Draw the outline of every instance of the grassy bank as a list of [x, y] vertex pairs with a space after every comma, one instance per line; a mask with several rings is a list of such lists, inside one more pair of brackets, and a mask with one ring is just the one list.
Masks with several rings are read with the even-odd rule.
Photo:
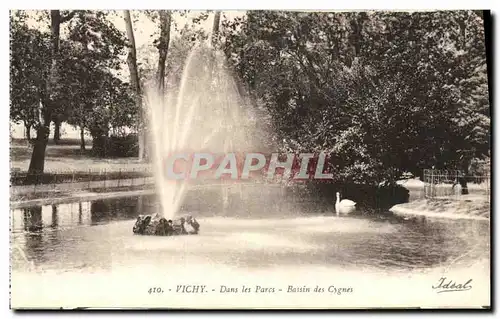
[[[140, 163], [137, 158], [103, 158], [93, 157], [90, 150], [91, 146], [88, 146], [86, 151], [82, 152], [78, 144], [70, 143], [70, 141], [62, 140], [59, 145], [48, 144], [46, 151], [45, 172], [76, 171], [100, 171], [105, 170], [108, 172], [130, 171], [147, 169], [150, 165], [147, 163]], [[28, 170], [29, 165], [32, 153], [32, 148], [28, 146], [26, 141], [20, 140], [13, 140], [10, 146], [10, 160], [11, 168], [24, 172]]]
[[394, 213], [400, 215], [418, 215], [431, 217], [450, 218], [477, 219], [490, 219], [490, 204], [486, 197], [470, 195], [457, 200], [437, 200], [423, 199], [393, 206], [390, 210]]

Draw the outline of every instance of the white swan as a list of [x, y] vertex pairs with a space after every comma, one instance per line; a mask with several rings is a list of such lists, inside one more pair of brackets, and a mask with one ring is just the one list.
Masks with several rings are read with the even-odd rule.
[[355, 208], [356, 204], [354, 201], [347, 199], [340, 200], [340, 193], [338, 192], [336, 193], [337, 201], [336, 199], [335, 209], [337, 213], [337, 214], [342, 212], [343, 213], [348, 213], [352, 212]]

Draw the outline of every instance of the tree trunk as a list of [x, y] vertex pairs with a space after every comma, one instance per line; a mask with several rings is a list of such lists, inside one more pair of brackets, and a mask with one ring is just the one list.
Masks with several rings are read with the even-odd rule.
[[467, 30], [467, 26], [465, 20], [463, 20], [459, 18], [458, 21], [457, 20], [460, 30], [460, 41], [459, 39], [460, 47], [461, 49], [465, 49], [466, 45], [467, 37], [466, 38]]
[[84, 130], [84, 126], [80, 126], [80, 149], [83, 153], [85, 150], [85, 145]]
[[50, 122], [52, 117], [54, 88], [57, 80], [57, 67], [59, 50], [60, 32], [61, 16], [59, 10], [51, 10], [51, 66], [49, 75], [45, 82], [45, 95], [42, 93], [40, 98], [39, 119], [37, 130], [37, 136], [34, 144], [33, 151], [26, 179], [26, 182], [36, 181], [37, 177], [44, 173], [44, 168], [45, 153], [50, 131]]
[[137, 107], [139, 111], [138, 134], [139, 151], [138, 157], [141, 162], [144, 158], [145, 152], [145, 143], [144, 120], [144, 111], [142, 105], [142, 95], [140, 83], [139, 75], [137, 67], [137, 57], [135, 40], [130, 12], [130, 10], [124, 10], [124, 18], [126, 26], [127, 35], [129, 42], [129, 51], [127, 59], [127, 63], [129, 68], [131, 80], [131, 84], [135, 92], [135, 102]]
[[461, 194], [463, 195], [467, 195], [469, 194], [468, 190], [467, 181], [467, 177], [469, 174], [469, 169], [471, 160], [469, 159], [465, 159], [462, 167], [463, 169], [463, 175], [458, 179], [459, 183], [461, 186]]
[[34, 141], [33, 150], [26, 180], [26, 184], [30, 184], [37, 183], [44, 171], [44, 164], [46, 147], [48, 142], [49, 134], [49, 128], [45, 125], [40, 125], [37, 131], [37, 135]]
[[31, 125], [26, 122], [24, 122], [25, 130], [25, 137], [27, 141], [31, 141]]
[[220, 21], [220, 17], [221, 13], [220, 11], [216, 11], [215, 13], [213, 25], [212, 32], [212, 43], [214, 46], [218, 37]]
[[[158, 93], [160, 97], [161, 108], [164, 109], [165, 87], [165, 77], [166, 59], [168, 54], [170, 38], [171, 18], [171, 11], [161, 10], [159, 11], [160, 21], [160, 32], [159, 43], [157, 47], [159, 52], [158, 68], [157, 73], [157, 77]], [[163, 116], [164, 112], [161, 112], [162, 116]], [[164, 120], [162, 117], [162, 122]]]
[[54, 121], [54, 131], [53, 140], [56, 145], [59, 144], [60, 138], [60, 131], [61, 123], [60, 119], [56, 116], [56, 118]]
[[467, 185], [467, 181], [465, 176], [458, 178], [459, 183], [461, 186], [461, 194], [463, 195], [467, 195], [469, 194]]
[[350, 37], [352, 52], [353, 56], [349, 62], [351, 66], [355, 59], [360, 57], [361, 50], [362, 36], [363, 25], [365, 20], [368, 18], [365, 12], [358, 12], [356, 16], [351, 22], [352, 33]]
[[171, 16], [170, 11], [160, 10], [159, 14], [160, 16], [160, 35], [158, 47], [159, 55], [158, 67], [157, 76], [157, 80], [159, 92], [163, 101], [163, 97], [165, 88], [165, 65], [169, 47], [170, 38]]

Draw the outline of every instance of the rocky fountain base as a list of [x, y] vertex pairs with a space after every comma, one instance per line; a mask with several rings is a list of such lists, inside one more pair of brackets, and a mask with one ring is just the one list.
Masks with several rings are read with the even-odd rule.
[[182, 217], [172, 220], [168, 220], [157, 213], [153, 215], [139, 215], [133, 228], [133, 233], [139, 235], [151, 235], [162, 236], [183, 235], [198, 234], [200, 226], [196, 219], [192, 216]]

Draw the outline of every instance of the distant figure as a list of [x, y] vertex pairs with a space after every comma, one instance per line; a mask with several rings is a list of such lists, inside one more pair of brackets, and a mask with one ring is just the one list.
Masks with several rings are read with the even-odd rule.
[[350, 213], [355, 210], [356, 203], [354, 201], [347, 199], [340, 200], [340, 193], [338, 192], [336, 193], [337, 201], [336, 199], [335, 209], [337, 214], [342, 213]]

